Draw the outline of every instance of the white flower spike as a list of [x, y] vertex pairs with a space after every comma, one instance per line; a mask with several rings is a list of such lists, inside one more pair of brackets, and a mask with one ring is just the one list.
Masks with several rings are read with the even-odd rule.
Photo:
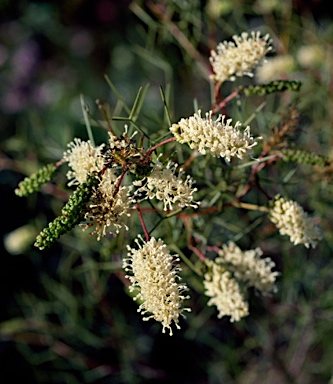
[[271, 292], [276, 292], [276, 285], [275, 287], [276, 278], [279, 273], [271, 270], [275, 267], [275, 263], [269, 258], [261, 258], [263, 251], [259, 248], [243, 251], [233, 242], [231, 241], [227, 244], [222, 246], [222, 248], [219, 253], [219, 257], [214, 260], [218, 263], [225, 266], [229, 271], [233, 272], [236, 278], [246, 283], [248, 287], [253, 286], [263, 294], [267, 294]]
[[292, 243], [296, 244], [304, 244], [308, 249], [311, 245], [314, 249], [318, 241], [322, 239], [322, 235], [320, 229], [316, 226], [312, 220], [299, 204], [295, 201], [287, 200], [277, 195], [270, 210], [269, 218], [276, 226], [278, 228], [281, 235], [288, 235]]
[[219, 43], [217, 47], [217, 53], [213, 49], [211, 52], [210, 61], [214, 74], [210, 76], [216, 81], [224, 82], [225, 80], [235, 81], [236, 77], [248, 76], [253, 77], [252, 69], [261, 61], [262, 61], [267, 53], [272, 50], [271, 41], [268, 34], [263, 37], [260, 36], [260, 32], [252, 32], [250, 36], [245, 31], [239, 36], [233, 36], [234, 42], [226, 41]]
[[209, 259], [206, 263], [208, 267], [208, 271], [204, 276], [205, 295], [211, 298], [206, 305], [210, 306], [215, 305], [219, 311], [218, 318], [222, 318], [224, 316], [231, 316], [230, 322], [238, 321], [243, 317], [247, 316], [249, 312], [248, 309], [248, 303], [246, 301], [238, 283], [224, 267]]
[[232, 119], [225, 120], [225, 116], [221, 115], [215, 120], [212, 119], [212, 111], [207, 112], [205, 118], [201, 118], [201, 111], [188, 118], [182, 118], [178, 123], [171, 126], [170, 130], [174, 135], [177, 141], [181, 143], [187, 143], [193, 149], [197, 149], [201, 154], [205, 155], [208, 148], [212, 156], [217, 157], [223, 157], [229, 161], [235, 156], [242, 159], [244, 155], [252, 151], [252, 149], [262, 137], [253, 138], [250, 133], [250, 128], [248, 125], [244, 130], [240, 130], [241, 122], [236, 122], [235, 126], [231, 125]]
[[142, 187], [142, 181], [132, 183], [135, 185], [141, 186], [135, 193], [136, 196], [141, 196], [144, 192], [147, 196], [143, 199], [155, 199], [163, 201], [165, 211], [173, 209], [173, 205], [176, 204], [179, 208], [183, 208], [189, 206], [196, 208], [198, 207], [199, 203], [193, 200], [193, 195], [197, 190], [197, 188], [191, 188], [194, 181], [188, 174], [185, 180], [182, 178], [185, 172], [181, 169], [176, 177], [175, 173], [178, 166], [176, 163], [168, 162], [167, 166], [163, 167], [162, 163], [157, 162], [155, 168], [145, 181]]
[[128, 253], [123, 262], [123, 267], [126, 272], [132, 271], [132, 275], [126, 275], [132, 284], [128, 290], [138, 292], [134, 299], [142, 302], [139, 307], [138, 311], [144, 315], [149, 314], [142, 320], [148, 320], [152, 318], [162, 323], [163, 328], [162, 330], [163, 334], [167, 328], [170, 335], [173, 335], [171, 325], [173, 321], [178, 330], [179, 328], [179, 316], [185, 311], [190, 311], [190, 308], [182, 308], [182, 304], [185, 299], [190, 299], [182, 293], [188, 290], [187, 285], [176, 282], [181, 279], [177, 273], [182, 269], [174, 264], [180, 259], [170, 254], [166, 246], [161, 239], [157, 240], [153, 237], [147, 242], [144, 242], [141, 236], [139, 236], [140, 242], [137, 238], [135, 241], [140, 249], [131, 248], [127, 245]]
[[84, 183], [87, 179], [88, 175], [93, 172], [100, 172], [103, 168], [104, 162], [101, 156], [101, 150], [104, 145], [94, 148], [90, 142], [91, 141], [83, 141], [76, 137], [73, 141], [68, 144], [69, 149], [64, 153], [63, 158], [68, 164], [71, 169], [67, 174], [67, 178], [70, 180], [68, 186]]

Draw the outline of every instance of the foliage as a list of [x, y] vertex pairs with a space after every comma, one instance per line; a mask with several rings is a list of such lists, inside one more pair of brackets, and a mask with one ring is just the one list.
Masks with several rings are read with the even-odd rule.
[[[332, 310], [331, 258], [333, 241], [331, 228], [332, 206], [332, 144], [330, 103], [332, 99], [332, 28], [325, 18], [312, 18], [288, 2], [242, 1], [200, 1], [170, 0], [154, 2], [136, 0], [125, 6], [110, 2], [78, 2], [67, 7], [62, 4], [32, 2], [21, 6], [7, 5], [0, 12], [8, 11], [1, 30], [2, 78], [1, 179], [2, 210], [6, 215], [3, 225], [2, 278], [5, 287], [1, 297], [4, 310], [0, 320], [1, 359], [9, 365], [2, 367], [1, 379], [17, 361], [23, 370], [9, 371], [10, 379], [20, 378], [40, 383], [144, 383], [190, 382], [241, 383], [262, 382], [301, 383], [328, 382], [332, 376], [330, 339]], [[195, 201], [201, 201], [200, 207], [165, 212], [158, 202], [149, 200], [140, 203], [140, 210], [132, 212], [126, 223], [130, 230], [121, 229], [116, 236], [101, 237], [100, 241], [74, 225], [83, 219], [75, 217], [61, 234], [70, 230], [50, 247], [41, 251], [32, 245], [38, 233], [58, 216], [68, 219], [73, 201], [81, 190], [89, 198], [93, 188], [67, 187], [65, 166], [58, 162], [73, 137], [94, 140], [96, 147], [107, 142], [109, 126], [121, 138], [126, 123], [130, 134], [139, 129], [143, 145], [138, 138], [134, 152], [104, 153], [105, 157], [123, 169], [130, 164], [132, 172], [125, 181], [148, 177], [153, 163], [175, 161], [196, 180]], [[121, 268], [126, 249], [143, 230], [138, 217], [144, 218], [146, 230], [156, 238], [162, 238], [169, 250], [181, 257], [182, 279], [188, 285], [191, 298], [186, 305], [192, 309], [173, 336], [162, 335], [160, 323], [143, 322], [136, 305], [124, 287], [129, 285]], [[276, 293], [262, 296], [252, 287], [248, 287], [249, 315], [238, 322], [230, 323], [228, 316], [218, 320], [216, 307], [208, 307], [202, 281], [206, 268], [201, 257], [214, 258], [216, 249], [230, 240], [243, 249], [261, 248], [265, 256], [273, 260], [279, 273]], [[195, 113], [199, 109], [224, 115], [251, 127], [251, 133], [262, 138], [250, 158], [229, 161], [209, 155], [202, 156], [185, 144], [168, 141], [163, 147], [158, 144], [171, 137], [169, 126]], [[218, 85], [210, 80], [209, 54], [219, 42], [253, 29], [270, 34], [276, 51], [268, 54], [268, 59], [291, 56], [293, 65], [280, 66], [264, 86], [259, 82], [260, 66], [254, 78], [241, 78]], [[277, 194], [295, 200], [308, 212], [314, 213], [324, 236], [315, 249], [293, 244], [285, 236], [281, 236], [268, 217], [269, 202]], [[37, 194], [19, 198], [13, 193], [20, 181], [36, 172], [38, 187], [52, 177], [45, 174], [49, 163], [58, 165], [57, 174], [51, 166], [53, 181], [44, 185]], [[6, 40], [4, 31], [14, 31]]]

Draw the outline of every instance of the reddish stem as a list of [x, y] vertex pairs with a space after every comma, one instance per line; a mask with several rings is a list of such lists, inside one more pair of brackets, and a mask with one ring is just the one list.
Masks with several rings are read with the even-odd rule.
[[[252, 187], [256, 186], [261, 193], [262, 193], [270, 200], [271, 198], [264, 189], [260, 186], [258, 177], [258, 173], [267, 165], [280, 158], [279, 154], [275, 157], [267, 160], [263, 162], [257, 163], [253, 165], [249, 181], [244, 187], [242, 191], [238, 194], [237, 199], [239, 200], [245, 196], [249, 191]], [[265, 150], [264, 149], [262, 153], [259, 157], [259, 159], [265, 156], [266, 155], [268, 151]]]
[[175, 137], [171, 137], [171, 138], [165, 140], [157, 144], [148, 150], [146, 154], [146, 159], [150, 158], [151, 155], [153, 151], [163, 145], [167, 144], [167, 143], [175, 141], [176, 139]]
[[209, 251], [212, 251], [218, 254], [220, 250], [220, 248], [215, 245], [213, 246], [208, 246], [205, 248]]
[[232, 93], [220, 102], [212, 107], [213, 114], [217, 114], [220, 111], [226, 106], [229, 101], [238, 96], [239, 92], [240, 91], [236, 88]]
[[191, 250], [199, 257], [199, 259], [205, 262], [206, 262], [207, 259], [206, 258], [196, 247], [190, 244], [189, 243], [188, 248]]
[[141, 210], [138, 203], [136, 203], [136, 208], [139, 216], [140, 222], [142, 226], [146, 239], [147, 243], [150, 239], [150, 236], [148, 232], [145, 224], [143, 218]]
[[128, 169], [123, 169], [123, 171], [116, 183], [115, 188], [113, 193], [113, 197], [115, 197], [118, 192], [120, 188], [121, 183]]

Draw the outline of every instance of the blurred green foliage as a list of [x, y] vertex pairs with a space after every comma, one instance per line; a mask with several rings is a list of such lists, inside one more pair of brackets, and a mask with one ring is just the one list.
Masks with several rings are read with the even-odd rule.
[[[266, 177], [265, 187], [274, 192], [278, 184], [285, 194], [293, 197], [307, 210], [319, 217], [325, 239], [314, 249], [307, 250], [300, 245], [296, 247], [274, 232], [261, 213], [253, 212], [245, 217], [241, 211], [223, 218], [211, 215], [209, 224], [203, 216], [196, 219], [194, 232], [205, 243], [221, 242], [231, 239], [251, 249], [260, 244], [266, 254], [273, 258], [280, 273], [277, 296], [263, 298], [252, 295], [250, 301], [250, 316], [233, 325], [226, 319], [217, 319], [215, 309], [207, 306], [198, 282], [185, 267], [183, 275], [192, 290], [192, 312], [173, 337], [162, 335], [159, 323], [143, 322], [135, 304], [125, 291], [120, 270], [126, 233], [99, 242], [77, 228], [48, 250], [40, 251], [33, 247], [34, 238], [42, 228], [58, 214], [68, 197], [67, 192], [53, 184], [41, 193], [24, 198], [15, 197], [14, 191], [19, 181], [44, 165], [61, 159], [67, 143], [75, 137], [88, 139], [79, 98], [82, 93], [95, 120], [103, 119], [94, 101], [109, 102], [115, 115], [126, 116], [126, 112], [103, 76], [108, 75], [128, 106], [133, 105], [140, 86], [144, 87], [143, 103], [139, 118], [147, 131], [157, 133], [168, 126], [159, 89], [160, 84], [166, 94], [172, 122], [192, 114], [196, 105], [207, 111], [211, 104], [211, 92], [206, 67], [210, 51], [218, 42], [245, 31], [257, 29], [272, 36], [276, 52], [271, 56], [290, 55], [295, 62], [284, 78], [303, 82], [298, 96], [289, 93], [250, 97], [241, 103], [228, 104], [227, 113], [235, 119], [248, 119], [254, 131], [268, 137], [288, 112], [288, 104], [295, 106], [300, 116], [293, 140], [296, 147], [332, 158], [332, 102], [333, 24], [325, 1], [306, 1], [186, 0], [142, 1], [83, 0], [74, 2], [24, 1], [0, 3], [0, 138], [1, 242], [0, 382], [19, 381], [37, 383], [329, 383], [333, 376], [331, 360], [333, 352], [332, 225], [333, 208], [332, 167], [317, 168], [310, 165], [280, 162]], [[204, 158], [193, 171], [198, 176], [197, 183], [206, 185], [206, 198], [213, 206], [228, 187], [218, 161], [207, 164]], [[190, 257], [182, 224], [173, 216], [157, 234], [178, 243], [167, 243], [171, 250]], [[305, 61], [304, 47], [317, 46], [319, 60]], [[192, 151], [186, 148], [177, 152], [179, 163], [186, 161]], [[105, 132], [98, 128], [93, 131], [97, 144], [105, 139]], [[132, 217], [132, 238], [139, 232], [137, 217]], [[243, 82], [225, 84], [226, 95]], [[59, 174], [56, 184], [65, 187], [65, 174]], [[246, 170], [239, 168], [238, 179], [247, 178]], [[115, 126], [121, 129], [125, 123], [121, 120]], [[259, 197], [251, 196], [259, 203]]]

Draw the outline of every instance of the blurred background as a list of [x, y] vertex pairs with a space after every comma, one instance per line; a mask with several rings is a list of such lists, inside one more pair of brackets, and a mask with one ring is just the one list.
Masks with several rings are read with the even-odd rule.
[[[332, 167], [321, 171], [299, 165], [296, 169], [300, 176], [286, 187], [296, 200], [317, 217], [324, 232], [324, 240], [314, 249], [295, 247], [285, 239], [272, 235], [264, 244], [265, 252], [274, 259], [281, 274], [278, 283], [279, 292], [273, 297], [262, 298], [252, 295], [250, 301], [250, 316], [233, 325], [226, 319], [217, 319], [215, 310], [206, 306], [206, 298], [194, 290], [192, 294], [193, 311], [172, 338], [161, 333], [160, 324], [143, 322], [136, 305], [126, 293], [118, 272], [124, 252], [122, 235], [117, 239], [98, 242], [79, 230], [74, 230], [44, 252], [33, 247], [34, 237], [60, 210], [67, 198], [64, 173], [56, 177], [57, 184], [27, 198], [19, 198], [13, 193], [19, 181], [46, 164], [60, 160], [69, 141], [76, 137], [87, 139], [80, 101], [81, 94], [89, 106], [91, 115], [101, 119], [94, 100], [99, 99], [115, 108], [118, 100], [105, 78], [106, 74], [128, 104], [132, 106], [140, 86], [146, 87], [142, 113], [146, 126], [154, 130], [163, 122], [163, 108], [159, 87], [166, 91], [173, 122], [192, 114], [196, 102], [205, 110], [209, 109], [211, 89], [207, 74], [209, 53], [219, 42], [244, 31], [259, 30], [272, 36], [275, 51], [267, 58], [272, 61], [272, 71], [257, 71], [255, 82], [267, 82], [276, 78], [302, 81], [303, 85], [296, 101], [301, 117], [297, 144], [303, 148], [332, 158], [333, 24], [329, 0], [252, 0], [200, 0], [128, 1], [124, 0], [20, 1], [0, 0], [0, 236], [0, 382], [51, 383], [213, 383], [271, 383], [333, 383], [333, 300]], [[289, 96], [270, 97], [265, 117], [255, 120], [257, 127], [269, 125], [279, 111], [278, 102], [286, 106], [290, 101]], [[264, 234], [245, 238], [244, 246], [260, 245]], [[249, 114], [262, 103], [255, 97], [243, 110]], [[285, 166], [279, 170], [289, 181], [296, 167]], [[97, 143], [105, 139], [105, 133], [97, 129], [94, 134]], [[226, 83], [225, 94], [241, 83]], [[188, 277], [190, 287], [195, 288], [199, 283]], [[235, 222], [243, 220], [241, 215], [229, 218]]]

